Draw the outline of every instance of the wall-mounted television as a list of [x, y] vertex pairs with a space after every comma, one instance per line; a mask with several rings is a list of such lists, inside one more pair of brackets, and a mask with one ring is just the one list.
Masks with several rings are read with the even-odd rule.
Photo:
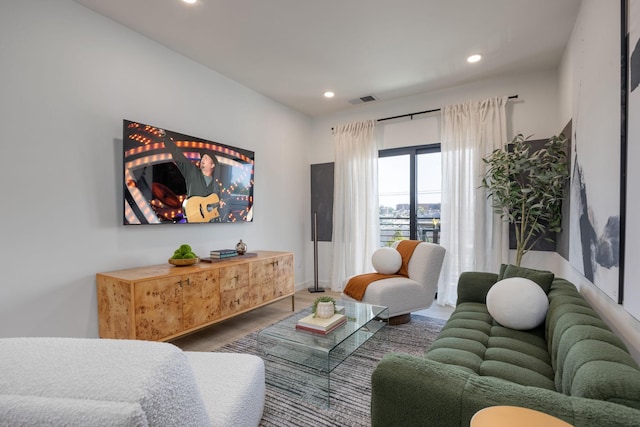
[[254, 152], [164, 129], [159, 127], [127, 120], [123, 120], [123, 221], [124, 225], [141, 224], [175, 224], [233, 222], [253, 221], [254, 157]]

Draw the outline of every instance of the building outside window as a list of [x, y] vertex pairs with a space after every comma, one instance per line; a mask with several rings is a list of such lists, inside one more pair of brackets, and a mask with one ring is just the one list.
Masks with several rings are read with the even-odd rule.
[[423, 146], [380, 150], [378, 164], [379, 213], [380, 223], [380, 246], [390, 246], [394, 241], [404, 239], [421, 240], [439, 244], [440, 222], [441, 188], [441, 157], [439, 144]]

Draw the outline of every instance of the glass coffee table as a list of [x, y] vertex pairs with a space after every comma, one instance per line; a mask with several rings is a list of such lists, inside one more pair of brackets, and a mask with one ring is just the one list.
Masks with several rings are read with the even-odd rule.
[[[388, 307], [338, 300], [335, 305], [344, 307], [344, 313], [347, 317], [347, 322], [326, 335], [296, 329], [297, 320], [312, 313], [310, 307], [259, 332], [257, 341], [259, 350], [265, 357], [267, 364], [267, 381], [270, 385], [293, 392], [298, 397], [315, 403], [326, 400], [326, 406], [330, 406], [331, 386], [331, 372], [363, 344], [387, 325]], [[385, 319], [380, 318], [381, 314]]]

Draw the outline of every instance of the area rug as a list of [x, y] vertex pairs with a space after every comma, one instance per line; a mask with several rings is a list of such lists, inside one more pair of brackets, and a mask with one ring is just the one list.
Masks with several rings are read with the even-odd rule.
[[[323, 396], [313, 396], [315, 388], [305, 380], [309, 375], [300, 371], [301, 367], [284, 361], [268, 362], [269, 375], [277, 376], [277, 387], [267, 382], [265, 406], [260, 426], [280, 427], [293, 426], [311, 427], [326, 426], [370, 426], [371, 373], [385, 354], [395, 352], [421, 356], [429, 348], [446, 321], [412, 314], [412, 320], [406, 324], [387, 327], [386, 337], [380, 333], [371, 338], [331, 372], [331, 400], [328, 408]], [[257, 347], [257, 331], [215, 351], [223, 352], [259, 354]]]

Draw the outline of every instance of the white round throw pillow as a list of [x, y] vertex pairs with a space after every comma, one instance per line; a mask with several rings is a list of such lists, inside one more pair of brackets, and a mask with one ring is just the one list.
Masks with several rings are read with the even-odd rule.
[[549, 304], [547, 295], [540, 286], [531, 280], [525, 278], [515, 277], [501, 280], [492, 286], [487, 294], [486, 301], [487, 309], [491, 315], [497, 322], [506, 327], [519, 330], [526, 330], [534, 328], [541, 324], [545, 319]]
[[398, 272], [402, 265], [402, 258], [400, 254], [396, 249], [389, 247], [382, 247], [373, 252], [372, 259], [372, 265], [377, 272], [381, 274], [394, 274]]

